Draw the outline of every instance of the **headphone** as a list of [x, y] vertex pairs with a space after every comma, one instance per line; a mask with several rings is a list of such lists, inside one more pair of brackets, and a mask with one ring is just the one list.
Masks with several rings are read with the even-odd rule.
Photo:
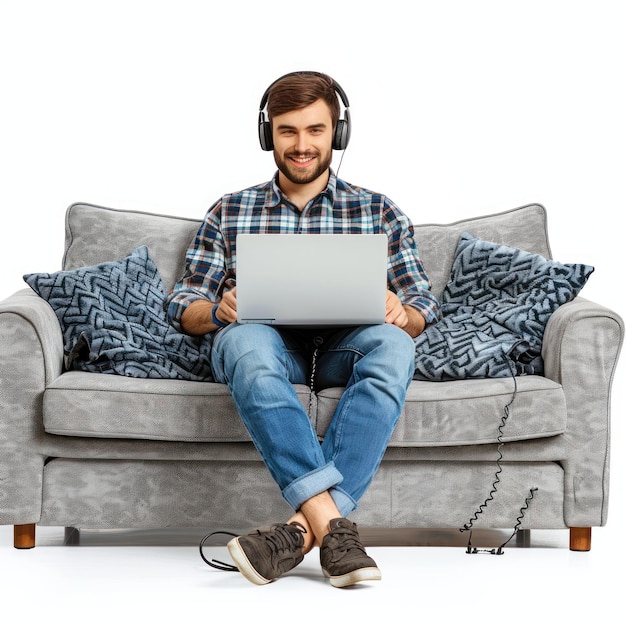
[[[273, 144], [272, 131], [270, 122], [266, 120], [264, 110], [266, 106], [271, 88], [277, 83], [287, 77], [302, 74], [326, 77], [319, 72], [309, 71], [303, 72], [293, 72], [283, 75], [272, 83], [266, 90], [262, 97], [259, 107], [258, 130], [261, 147], [264, 151], [270, 151], [274, 148]], [[348, 144], [350, 138], [351, 130], [349, 110], [349, 102], [347, 96], [339, 84], [332, 78], [333, 88], [340, 98], [344, 106], [344, 117], [338, 120], [336, 126], [332, 142], [332, 149], [337, 150], [345, 150]]]

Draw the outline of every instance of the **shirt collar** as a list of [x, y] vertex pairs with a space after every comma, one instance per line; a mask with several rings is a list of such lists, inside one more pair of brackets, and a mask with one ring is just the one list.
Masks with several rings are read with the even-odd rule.
[[[265, 206], [268, 208], [274, 208], [286, 199], [283, 194], [278, 185], [278, 169], [272, 179], [267, 183], [266, 194], [266, 199]], [[333, 205], [337, 186], [337, 179], [335, 174], [331, 168], [329, 179], [326, 187], [320, 194], [320, 196], [324, 196], [328, 198]]]

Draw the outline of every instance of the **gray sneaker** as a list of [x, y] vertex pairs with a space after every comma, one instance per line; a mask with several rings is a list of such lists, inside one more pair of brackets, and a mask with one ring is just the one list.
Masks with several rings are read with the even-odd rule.
[[344, 518], [337, 518], [330, 521], [330, 532], [324, 537], [320, 551], [320, 559], [324, 575], [329, 579], [331, 584], [336, 587], [346, 587], [361, 582], [381, 579], [381, 574], [374, 560], [367, 555], [358, 535], [356, 524]]
[[227, 547], [232, 558], [240, 572], [251, 582], [258, 585], [270, 583], [299, 564], [304, 558], [303, 549], [305, 528], [296, 522], [292, 524], [275, 524], [268, 530], [257, 530], [250, 534], [237, 537], [228, 542]]

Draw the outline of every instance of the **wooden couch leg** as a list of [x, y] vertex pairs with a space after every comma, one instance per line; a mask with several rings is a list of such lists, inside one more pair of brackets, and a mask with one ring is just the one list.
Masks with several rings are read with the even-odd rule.
[[591, 548], [591, 527], [570, 527], [570, 550], [575, 551], [589, 551]]
[[35, 547], [35, 534], [36, 524], [14, 525], [14, 547], [18, 549], [29, 549]]

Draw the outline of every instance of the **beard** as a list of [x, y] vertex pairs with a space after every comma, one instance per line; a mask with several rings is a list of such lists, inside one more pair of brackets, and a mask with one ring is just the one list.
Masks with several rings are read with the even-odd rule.
[[[284, 158], [274, 150], [274, 156], [275, 162], [280, 172], [291, 182], [295, 184], [307, 184], [312, 182], [325, 173], [330, 167], [332, 160], [332, 151], [329, 150], [326, 154], [306, 152], [308, 153], [300, 153], [292, 152], [286, 153]], [[303, 169], [292, 164], [289, 157], [305, 157], [307, 156], [319, 157], [312, 162], [310, 167]]]

